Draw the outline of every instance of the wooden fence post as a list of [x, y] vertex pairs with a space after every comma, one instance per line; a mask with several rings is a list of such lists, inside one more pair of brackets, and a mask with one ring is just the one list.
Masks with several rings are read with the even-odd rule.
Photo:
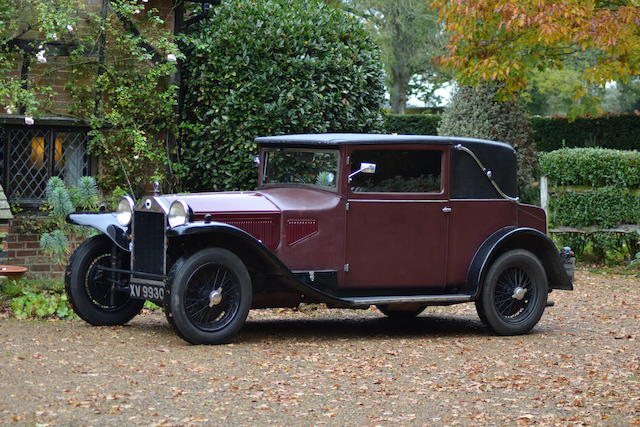
[[542, 176], [540, 180], [540, 196], [541, 206], [545, 212], [547, 220], [547, 226], [548, 224], [549, 211], [548, 208], [548, 177], [546, 176]]

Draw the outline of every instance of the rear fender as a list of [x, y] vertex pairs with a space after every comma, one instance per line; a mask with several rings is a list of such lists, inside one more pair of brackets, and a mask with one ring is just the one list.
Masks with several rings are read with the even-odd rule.
[[74, 213], [67, 215], [66, 222], [70, 224], [82, 226], [89, 226], [105, 234], [119, 247], [128, 252], [130, 251], [128, 235], [128, 227], [121, 226], [117, 221], [115, 213], [110, 212], [108, 213]]
[[552, 240], [545, 234], [535, 229], [511, 226], [500, 229], [487, 238], [477, 251], [472, 261], [468, 272], [466, 285], [476, 300], [479, 296], [484, 278], [493, 261], [501, 254], [512, 249], [525, 249], [536, 255], [545, 268], [548, 280], [548, 287], [552, 289], [573, 290], [573, 285], [563, 266], [561, 257]]

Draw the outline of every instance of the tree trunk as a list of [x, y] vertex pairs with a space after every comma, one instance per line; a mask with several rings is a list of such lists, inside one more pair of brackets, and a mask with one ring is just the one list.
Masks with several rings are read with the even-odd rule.
[[390, 98], [390, 103], [393, 114], [404, 114], [408, 98], [409, 83], [410, 77], [407, 73], [399, 72], [396, 70], [392, 70], [392, 79], [389, 86]]

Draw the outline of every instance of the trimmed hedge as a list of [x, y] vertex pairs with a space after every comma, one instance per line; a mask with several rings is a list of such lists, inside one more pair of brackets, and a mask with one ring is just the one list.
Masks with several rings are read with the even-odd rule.
[[597, 226], [603, 229], [616, 227], [621, 224], [640, 224], [640, 197], [634, 195], [631, 191], [616, 187], [602, 187], [582, 192], [564, 191], [553, 194], [552, 203], [553, 214], [552, 219], [554, 226], [568, 226], [572, 227]]
[[581, 186], [580, 188], [572, 187], [557, 188], [550, 196], [550, 224], [554, 227], [595, 227], [598, 231], [574, 233], [562, 232], [554, 236], [561, 245], [571, 246], [579, 255], [584, 256], [590, 252], [597, 262], [610, 258], [619, 262], [623, 259], [633, 258], [638, 250], [640, 243], [640, 233], [608, 232], [601, 231], [615, 228], [622, 224], [640, 224], [640, 152], [589, 148], [567, 148], [540, 155], [540, 171], [551, 179], [551, 186]]
[[626, 188], [640, 188], [640, 151], [624, 151], [594, 148], [565, 148], [548, 153], [540, 153], [540, 170], [542, 174], [551, 177], [555, 185], [583, 185], [595, 187], [616, 186]]
[[[534, 138], [538, 150], [547, 152], [566, 147], [599, 147], [624, 150], [640, 150], [640, 115], [607, 115], [595, 118], [579, 118], [572, 122], [565, 118], [546, 118], [534, 117], [530, 119], [534, 133]], [[386, 114], [386, 131], [402, 134], [434, 134], [433, 129], [439, 126], [440, 116], [428, 114], [410, 114], [402, 115]]]
[[438, 135], [438, 127], [442, 119], [442, 115], [432, 114], [405, 114], [401, 115], [395, 114], [385, 114], [384, 118], [385, 122], [384, 124], [386, 132], [390, 133], [405, 134], [428, 135]]
[[640, 115], [604, 115], [596, 118], [578, 118], [571, 122], [566, 118], [543, 118], [535, 117], [531, 119], [538, 151], [550, 151], [565, 147], [601, 147], [622, 150], [640, 150]]

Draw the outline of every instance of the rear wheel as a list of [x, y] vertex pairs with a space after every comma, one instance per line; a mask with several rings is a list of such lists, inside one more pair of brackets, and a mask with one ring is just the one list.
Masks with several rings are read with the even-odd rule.
[[71, 304], [76, 314], [81, 318], [91, 324], [99, 326], [121, 325], [126, 323], [138, 314], [143, 307], [144, 301], [129, 298], [129, 277], [120, 273], [113, 273], [102, 270], [101, 267], [112, 267], [112, 256], [115, 256], [116, 265], [120, 268], [127, 269], [129, 261], [129, 254], [115, 247], [113, 243], [106, 235], [100, 235], [88, 239], [79, 246], [70, 258], [65, 277], [65, 289]]
[[487, 273], [484, 283], [480, 299], [476, 304], [479, 317], [495, 332], [500, 335], [515, 335], [527, 333], [538, 323], [545, 309], [548, 293], [546, 272], [537, 257], [529, 251], [518, 249], [506, 252], [496, 259]]
[[380, 311], [388, 317], [394, 319], [406, 319], [413, 318], [417, 316], [425, 310], [426, 306], [425, 304], [413, 303], [415, 304], [396, 304], [382, 305], [376, 306]]
[[193, 254], [182, 263], [175, 265], [169, 274], [170, 292], [167, 298], [166, 313], [172, 325], [180, 337], [193, 344], [219, 344], [228, 342], [243, 326], [249, 311], [252, 299], [252, 287], [249, 273], [241, 259], [228, 250], [220, 248], [208, 248]]

